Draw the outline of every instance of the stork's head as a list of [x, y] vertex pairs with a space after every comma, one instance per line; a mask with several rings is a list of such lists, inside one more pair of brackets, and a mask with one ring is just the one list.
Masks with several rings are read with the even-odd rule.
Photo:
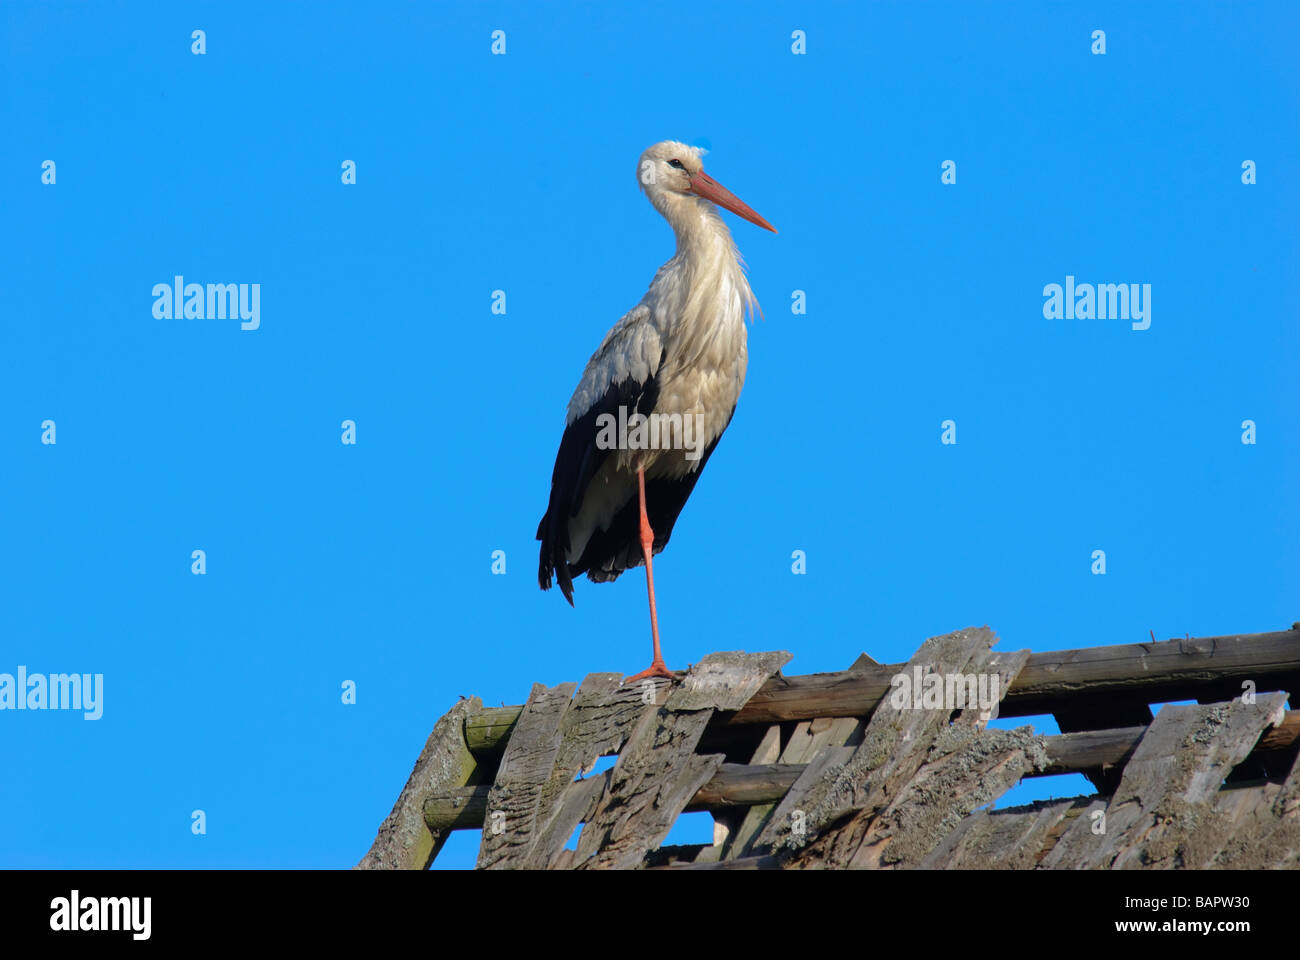
[[640, 156], [637, 174], [639, 183], [651, 201], [670, 221], [674, 221], [673, 211], [686, 202], [697, 202], [701, 199], [716, 204], [765, 229], [777, 232], [768, 222], [724, 187], [704, 172], [700, 149], [675, 141], [662, 141], [650, 147]]

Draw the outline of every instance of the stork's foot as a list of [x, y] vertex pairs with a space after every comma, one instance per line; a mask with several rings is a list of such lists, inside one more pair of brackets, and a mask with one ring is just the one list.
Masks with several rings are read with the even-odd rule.
[[623, 683], [628, 684], [652, 677], [656, 676], [674, 680], [677, 676], [667, 668], [665, 662], [661, 659], [656, 659], [649, 668], [625, 679]]

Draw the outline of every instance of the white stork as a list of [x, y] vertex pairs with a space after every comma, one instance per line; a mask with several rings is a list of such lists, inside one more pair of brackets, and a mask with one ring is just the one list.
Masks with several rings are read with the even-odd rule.
[[679, 142], [664, 140], [643, 152], [636, 171], [643, 191], [676, 232], [676, 253], [658, 271], [643, 299], [612, 328], [589, 361], [568, 406], [566, 425], [554, 466], [548, 508], [539, 525], [541, 589], [550, 589], [553, 575], [571, 606], [574, 576], [584, 573], [594, 582], [612, 581], [629, 568], [645, 564], [653, 647], [653, 664], [626, 682], [650, 676], [671, 677], [660, 650], [651, 556], [665, 548], [676, 520], [734, 412], [747, 368], [745, 314], [756, 306], [738, 250], [714, 203], [775, 234], [775, 228], [703, 171], [699, 150]]

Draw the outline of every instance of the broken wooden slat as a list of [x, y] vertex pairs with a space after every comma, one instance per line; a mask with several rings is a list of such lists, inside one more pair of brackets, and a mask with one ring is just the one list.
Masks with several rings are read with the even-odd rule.
[[1041, 868], [1045, 859], [1050, 855], [1062, 837], [1079, 823], [1087, 823], [1089, 830], [1104, 826], [1104, 814], [1109, 797], [1094, 797], [1088, 798], [1076, 798], [1079, 802], [1069, 808], [1061, 819], [1049, 828], [1042, 848], [1037, 855], [1037, 864]]
[[[780, 805], [753, 845], [753, 852], [787, 854], [803, 849], [844, 817], [863, 811], [874, 815], [919, 769], [939, 728], [947, 725], [952, 707], [917, 707], [922, 689], [914, 689], [911, 696], [889, 697], [875, 710], [865, 728], [861, 743], [847, 757], [843, 750], [827, 750], [812, 764]], [[899, 674], [915, 685], [930, 686], [929, 674], [944, 678], [966, 674], [977, 675], [988, 665], [996, 638], [987, 628], [974, 628], [928, 639]], [[828, 867], [842, 866], [851, 859], [863, 834], [857, 827], [851, 836], [836, 831], [835, 842], [817, 846]], [[818, 779], [814, 767], [823, 767]], [[992, 690], [991, 678], [985, 686]]]
[[589, 814], [601, 792], [600, 787], [592, 782], [574, 783], [575, 775], [590, 768], [597, 757], [619, 751], [643, 715], [657, 710], [657, 704], [671, 685], [667, 680], [657, 679], [635, 686], [622, 685], [619, 673], [588, 675], [561, 723], [562, 747], [558, 753], [553, 774], [539, 801], [538, 828], [528, 865], [538, 868], [551, 865], [583, 819]]
[[584, 678], [575, 696], [561, 717], [559, 728], [560, 747], [556, 754], [552, 775], [542, 791], [539, 810], [544, 813], [565, 788], [598, 757], [618, 751], [645, 706], [640, 692], [621, 685], [621, 675], [616, 673], [595, 673]]
[[1256, 780], [1251, 785], [1235, 784], [1221, 789], [1214, 797], [1210, 809], [1200, 820], [1195, 831], [1188, 834], [1179, 852], [1182, 865], [1189, 869], [1272, 869], [1296, 866], [1297, 846], [1300, 842], [1300, 823], [1274, 815], [1274, 805], [1285, 788], [1280, 784]]
[[722, 761], [722, 755], [700, 756], [693, 754], [693, 747], [682, 751], [681, 743], [697, 738], [703, 727], [688, 713], [682, 721], [667, 720], [672, 730], [659, 729], [648, 734], [648, 738], [657, 740], [662, 733], [668, 738], [660, 743], [659, 758], [672, 757], [671, 766], [662, 767], [647, 755], [644, 747], [634, 754], [635, 759], [622, 774], [611, 776], [612, 785], [602, 797], [582, 829], [575, 858], [576, 869], [635, 869], [641, 866], [647, 854], [661, 843], [682, 809], [702, 784], [710, 778]]
[[[670, 684], [658, 679], [636, 687], [622, 686], [620, 674], [590, 674], [573, 697], [573, 684], [563, 684], [551, 690], [537, 686], [515, 726], [482, 813], [484, 829], [479, 868], [536, 868], [550, 866], [599, 794], [598, 785], [573, 781], [600, 756], [619, 750], [638, 718], [656, 708], [655, 701]], [[434, 803], [426, 802], [426, 821], [439, 822], [428, 814], [438, 812]], [[457, 800], [478, 801], [480, 790], [471, 799], [452, 794], [453, 810]], [[460, 809], [456, 822], [463, 822], [465, 811]]]
[[753, 654], [735, 653], [710, 654], [692, 668], [681, 685], [673, 690], [662, 707], [642, 717], [608, 776], [607, 784], [580, 835], [575, 863], [578, 869], [633, 868], [641, 866], [647, 853], [659, 845], [686, 804], [721, 765], [722, 755], [698, 756], [693, 752], [703, 730], [716, 710], [734, 710], [791, 658], [787, 652]]
[[860, 747], [838, 746], [826, 746], [804, 768], [798, 779], [764, 824], [759, 834], [749, 846], [750, 856], [766, 856], [779, 844], [785, 851], [798, 849], [810, 840], [809, 817], [810, 808], [819, 818], [818, 823], [830, 825], [834, 820], [824, 812], [829, 784], [835, 784], [853, 761]]
[[941, 731], [921, 768], [884, 809], [864, 823], [865, 831], [857, 852], [847, 864], [855, 869], [902, 868], [916, 867], [974, 810], [997, 799], [1020, 780], [1026, 771], [1038, 768], [1045, 760], [1041, 737], [1036, 737], [1029, 726], [1008, 730], [983, 730], [953, 726]]
[[1081, 797], [1060, 800], [1040, 801], [1026, 807], [992, 811], [985, 809], [978, 810], [966, 817], [919, 865], [924, 869], [1034, 869], [1052, 830], [1074, 807], [1089, 802]]
[[[1121, 804], [1110, 817], [1110, 824], [1139, 805], [1157, 821], [1144, 829], [1143, 816], [1134, 813], [1128, 838], [1115, 837], [1126, 846], [1111, 863], [1112, 868], [1158, 865], [1165, 868], [1184, 865], [1184, 849], [1195, 842], [1202, 829], [1211, 836], [1213, 804], [1227, 775], [1247, 757], [1263, 731], [1283, 718], [1287, 696], [1283, 692], [1259, 696], [1254, 704], [1235, 702], [1205, 706], [1167, 707], [1173, 715], [1167, 724], [1152, 724], [1129, 763], [1116, 795]], [[1122, 806], [1131, 793], [1137, 802], [1127, 807]]]
[[1254, 703], [1233, 702], [1211, 705], [1165, 705], [1151, 724], [1125, 768], [1119, 787], [1105, 808], [1104, 821], [1080, 820], [1067, 830], [1042, 862], [1045, 867], [1060, 869], [1181, 867], [1181, 848], [1210, 810], [1226, 774], [1246, 757], [1265, 729], [1281, 719], [1287, 694], [1276, 693], [1258, 697]]
[[546, 832], [538, 838], [530, 864], [530, 868], [561, 869], [573, 869], [576, 864], [576, 851], [565, 846], [576, 828], [595, 812], [598, 800], [608, 788], [612, 772], [608, 770], [598, 776], [574, 783], [564, 792], [556, 805]]
[[501, 760], [490, 794], [477, 865], [479, 869], [504, 869], [525, 867], [534, 841], [540, 802], [552, 776], [562, 742], [560, 732], [561, 722], [577, 685], [570, 682], [551, 688], [535, 684]]
[[425, 824], [424, 803], [426, 798], [473, 782], [478, 769], [476, 760], [464, 741], [465, 721], [482, 709], [481, 699], [475, 697], [461, 700], [437, 721], [421, 752], [407, 781], [390, 813], [381, 826], [370, 850], [357, 865], [356, 869], [426, 869], [445, 841], [448, 831], [431, 832]]
[[673, 712], [702, 711], [735, 711], [743, 708], [759, 689], [791, 659], [792, 655], [784, 651], [749, 654], [742, 651], [712, 653], [691, 668], [679, 687], [675, 688], [668, 699]]
[[1189, 859], [1194, 867], [1221, 869], [1295, 869], [1300, 866], [1300, 815], [1295, 808], [1300, 796], [1300, 762], [1283, 784], [1261, 783], [1256, 786], [1222, 790], [1216, 799], [1215, 809], [1223, 826], [1197, 834], [1189, 846]]
[[[925, 724], [934, 724], [925, 752], [910, 751], [922, 760], [909, 777], [905, 764], [894, 770], [869, 774], [884, 805], [869, 795], [852, 819], [806, 850], [792, 855], [790, 867], [809, 863], [819, 850], [833, 849], [838, 852], [828, 864], [861, 869], [917, 866], [971, 811], [998, 798], [1031, 770], [1040, 770], [1048, 764], [1043, 739], [1026, 726], [1015, 730], [985, 730], [987, 723], [997, 715], [1000, 694], [1008, 688], [1029, 657], [1027, 650], [996, 654], [990, 649], [994, 639], [988, 631], [971, 631], [941, 639], [933, 654], [938, 666], [959, 664], [953, 671], [935, 670], [940, 676], [951, 673], [983, 679], [987, 676], [986, 702], [977, 697], [975, 703], [953, 714], [950, 703], [934, 708], [905, 705], [901, 710], [927, 714]], [[897, 710], [891, 702], [876, 714]], [[962, 667], [963, 649], [969, 660]]]
[[[1180, 851], [1182, 862], [1190, 869], [1295, 869], [1300, 866], [1300, 760], [1295, 759], [1282, 783], [1259, 781], [1249, 784], [1230, 781], [1214, 797], [1213, 812], [1199, 822], [1195, 831], [1189, 832]], [[1278, 727], [1261, 737], [1259, 747], [1263, 748]], [[1277, 756], [1258, 749], [1250, 758]], [[1295, 717], [1295, 713], [1287, 713], [1287, 722]]]
[[[797, 725], [779, 759], [783, 765], [805, 765], [827, 747], [855, 746], [860, 742], [865, 722], [856, 718], [820, 718], [814, 721], [802, 722]], [[784, 792], [769, 802], [752, 808], [744, 819], [724, 856], [730, 859], [749, 855], [767, 823], [776, 811], [778, 803], [786, 793]]]

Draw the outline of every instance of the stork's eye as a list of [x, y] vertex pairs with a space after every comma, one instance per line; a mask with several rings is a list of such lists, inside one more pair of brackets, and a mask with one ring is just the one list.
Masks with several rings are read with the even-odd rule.
[[684, 167], [680, 160], [676, 159], [669, 160], [669, 166], [679, 169], [684, 169]]

